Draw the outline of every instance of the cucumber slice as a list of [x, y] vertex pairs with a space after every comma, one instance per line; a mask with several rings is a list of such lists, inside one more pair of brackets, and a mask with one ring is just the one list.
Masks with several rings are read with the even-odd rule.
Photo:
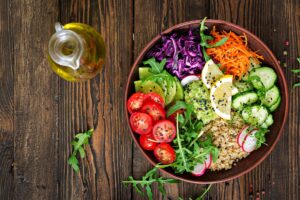
[[244, 92], [249, 91], [253, 89], [253, 87], [250, 83], [246, 82], [242, 82], [239, 81], [235, 82], [234, 81], [234, 85], [238, 90], [240, 92]]
[[248, 79], [249, 81], [250, 79], [251, 84], [252, 82], [253, 87], [257, 89], [258, 90], [263, 90], [264, 92], [265, 88], [262, 81], [261, 81], [260, 77], [256, 76], [253, 76]]
[[270, 90], [267, 91], [262, 99], [261, 99], [263, 104], [267, 106], [268, 107], [270, 107], [275, 104], [278, 100], [280, 96], [280, 92], [277, 86], [273, 86]]
[[242, 80], [245, 81], [247, 81], [249, 76], [250, 71], [256, 68], [262, 67], [261, 66], [259, 60], [255, 58], [250, 58], [250, 65], [247, 73], [242, 76]]
[[270, 111], [273, 112], [278, 108], [281, 102], [281, 98], [279, 95], [279, 98], [276, 103], [269, 108]]
[[135, 90], [136, 92], [140, 90], [140, 88], [142, 81], [138, 80], [139, 81], [134, 81]]
[[175, 78], [176, 82], [176, 93], [173, 101], [175, 101], [182, 100], [184, 97], [184, 92], [183, 88], [181, 84], [177, 78]]
[[266, 90], [268, 90], [273, 87], [277, 79], [277, 76], [275, 72], [272, 68], [268, 67], [260, 67], [262, 68], [257, 68], [252, 70], [250, 73], [249, 77], [252, 78], [250, 77], [258, 76], [263, 84]]
[[240, 94], [233, 98], [232, 105], [233, 109], [237, 110], [241, 110], [246, 105], [250, 105], [254, 103], [258, 100], [258, 95], [254, 92], [247, 92]]
[[267, 118], [269, 114], [266, 108], [263, 106], [253, 105], [255, 106], [249, 106], [242, 110], [242, 116], [245, 122], [255, 126], [263, 124]]
[[164, 97], [164, 92], [160, 86], [156, 83], [152, 81], [146, 81], [141, 83], [139, 89], [137, 90], [143, 93], [147, 93], [154, 92], [160, 95], [164, 98], [165, 96]]
[[264, 123], [259, 127], [264, 128], [266, 129], [274, 123], [273, 117], [270, 113]]
[[149, 71], [150, 68], [148, 67], [139, 67], [139, 79], [142, 80], [146, 79], [147, 78], [152, 75], [154, 74]]

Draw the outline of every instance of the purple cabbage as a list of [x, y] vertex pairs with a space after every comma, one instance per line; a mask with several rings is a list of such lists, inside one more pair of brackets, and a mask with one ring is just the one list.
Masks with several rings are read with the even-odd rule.
[[205, 64], [205, 61], [202, 52], [200, 44], [200, 36], [199, 31], [190, 28], [188, 32], [175, 33], [168, 35], [163, 35], [160, 43], [156, 45], [148, 52], [147, 56], [148, 58], [153, 57], [157, 60], [160, 61], [166, 58], [166, 65], [165, 67], [170, 74], [177, 76], [180, 80], [188, 75], [198, 74], [201, 73], [202, 69]]

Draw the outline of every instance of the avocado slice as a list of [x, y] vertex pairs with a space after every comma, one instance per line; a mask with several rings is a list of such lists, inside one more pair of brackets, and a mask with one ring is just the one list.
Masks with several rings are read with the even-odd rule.
[[183, 88], [181, 84], [177, 78], [175, 78], [176, 82], [176, 93], [173, 101], [175, 101], [182, 100], [184, 97], [184, 92]]
[[148, 81], [142, 82], [143, 81], [138, 82], [140, 81], [135, 81], [135, 85], [136, 89], [139, 89], [136, 91], [139, 91], [143, 93], [148, 93], [153, 92], [158, 94], [162, 97], [165, 98], [164, 92], [162, 88], [156, 83], [152, 81]]
[[139, 78], [140, 80], [144, 80], [150, 76], [154, 74], [149, 71], [150, 68], [148, 67], [139, 67]]

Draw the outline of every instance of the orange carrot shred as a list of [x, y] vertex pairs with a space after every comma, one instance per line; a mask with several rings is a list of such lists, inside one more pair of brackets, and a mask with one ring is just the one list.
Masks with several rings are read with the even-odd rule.
[[243, 75], [247, 73], [251, 64], [250, 58], [257, 60], [259, 64], [260, 63], [258, 59], [264, 60], [262, 56], [251, 50], [247, 47], [248, 43], [247, 37], [244, 32], [240, 37], [233, 32], [228, 32], [224, 31], [220, 32], [216, 31], [214, 26], [210, 33], [214, 38], [214, 40], [210, 41], [209, 44], [212, 45], [216, 43], [226, 36], [229, 39], [222, 45], [217, 47], [209, 48], [206, 51], [208, 55], [221, 64], [220, 69], [225, 70], [225, 74], [232, 74], [235, 78], [239, 80]]

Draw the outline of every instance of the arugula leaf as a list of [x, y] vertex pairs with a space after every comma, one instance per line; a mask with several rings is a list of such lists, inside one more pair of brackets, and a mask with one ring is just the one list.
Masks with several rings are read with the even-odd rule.
[[68, 164], [72, 166], [72, 167], [76, 173], [79, 171], [79, 162], [76, 156], [77, 156], [78, 151], [79, 153], [81, 158], [84, 158], [85, 156], [85, 152], [83, 146], [88, 143], [89, 138], [92, 136], [94, 130], [92, 129], [89, 130], [83, 133], [80, 133], [76, 134], [74, 139], [71, 143], [72, 147], [72, 153], [69, 158], [68, 160]]
[[157, 175], [157, 171], [158, 167], [161, 167], [158, 165], [146, 173], [147, 174], [143, 176], [141, 180], [136, 180], [131, 176], [129, 176], [128, 180], [122, 182], [126, 185], [132, 184], [133, 187], [139, 194], [144, 195], [143, 191], [141, 191], [145, 188], [148, 199], [152, 200], [153, 198], [153, 193], [151, 187], [152, 184], [154, 183], [158, 183], [158, 188], [161, 193], [162, 193], [163, 197], [164, 197], [166, 193], [164, 188], [163, 185], [167, 183], [179, 183], [179, 181], [174, 179], [168, 178], [158, 177]]
[[206, 17], [201, 21], [200, 26], [200, 35], [201, 39], [200, 44], [203, 48], [202, 49], [205, 60], [208, 61], [210, 58], [207, 54], [205, 50], [205, 48], [211, 48], [218, 47], [224, 44], [230, 38], [226, 37], [222, 38], [221, 40], [212, 45], [208, 44], [208, 41], [215, 39], [212, 36], [204, 34], [206, 33], [204, 32], [208, 29], [205, 25], [205, 20], [207, 19]]
[[268, 129], [264, 129], [262, 128], [258, 130], [255, 134], [255, 136], [257, 140], [256, 149], [260, 148], [262, 144], [266, 144], [265, 141], [266, 143], [266, 139], [265, 137], [266, 133], [270, 132], [269, 131]]
[[[291, 70], [291, 71], [296, 74], [299, 73], [300, 73], [300, 69], [295, 69]], [[293, 88], [299, 87], [300, 85], [300, 83], [295, 83], [293, 86]], [[298, 58], [297, 59], [297, 60], [300, 65], [300, 57]], [[300, 78], [300, 76], [297, 77]]]
[[227, 37], [225, 37], [223, 38], [214, 44], [212, 45], [207, 44], [206, 47], [207, 48], [211, 48], [218, 47], [224, 44], [229, 38]]
[[204, 198], [207, 193], [211, 188], [212, 184], [210, 184], [201, 195], [201, 196], [198, 197], [194, 200], [204, 200]]
[[186, 109], [186, 103], [182, 101], [176, 101], [176, 103], [168, 109], [167, 113], [165, 114], [167, 114], [167, 118], [171, 115], [175, 113], [177, 111], [181, 109]]
[[147, 60], [142, 63], [146, 65], [148, 65], [146, 64], [150, 65], [151, 68], [149, 70], [151, 73], [158, 74], [162, 72], [166, 63], [166, 59], [163, 59], [160, 63], [155, 60], [157, 59], [153, 58], [151, 58]]

